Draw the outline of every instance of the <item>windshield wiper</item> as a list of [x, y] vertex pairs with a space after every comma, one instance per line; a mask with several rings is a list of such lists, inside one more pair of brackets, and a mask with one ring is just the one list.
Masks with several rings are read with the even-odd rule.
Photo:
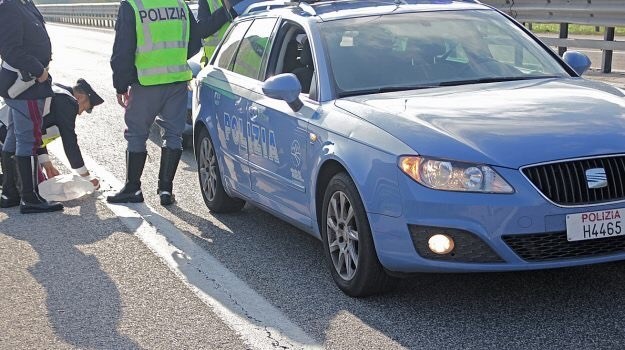
[[438, 83], [439, 86], [451, 86], [466, 85], [484, 83], [504, 82], [509, 81], [533, 80], [538, 79], [542, 79], [559, 78], [562, 76], [554, 75], [545, 75], [543, 76], [526, 76], [504, 77], [492, 77], [486, 78], [472, 79], [452, 81], [447, 81]]
[[511, 81], [532, 80], [541, 79], [562, 78], [558, 75], [545, 75], [541, 76], [525, 76], [503, 77], [493, 77], [485, 78], [450, 81], [439, 82], [426, 85], [409, 85], [387, 86], [378, 88], [347, 91], [338, 92], [338, 97], [346, 97], [382, 93], [413, 90], [426, 89], [448, 86], [468, 85], [472, 84], [502, 82]]
[[378, 88], [348, 91], [343, 91], [338, 93], [338, 97], [345, 97], [362, 95], [382, 93], [401, 91], [415, 90], [424, 89], [434, 88], [440, 86], [437, 84], [432, 85], [409, 85], [387, 86]]

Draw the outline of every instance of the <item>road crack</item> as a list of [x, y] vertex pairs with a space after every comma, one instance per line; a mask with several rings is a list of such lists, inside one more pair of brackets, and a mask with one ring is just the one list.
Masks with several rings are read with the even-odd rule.
[[263, 326], [262, 321], [252, 315], [246, 310], [244, 306], [239, 303], [228, 290], [227, 290], [215, 279], [206, 274], [202, 269], [188, 261], [187, 260], [187, 264], [191, 266], [195, 269], [206, 278], [206, 280], [212, 283], [216, 290], [222, 291], [228, 298], [232, 304], [238, 308], [243, 316], [252, 321], [257, 329], [263, 329], [266, 334], [267, 339], [269, 339], [272, 346], [277, 349], [295, 349], [294, 345], [288, 342], [286, 344], [282, 344], [280, 340], [276, 338], [268, 326]]

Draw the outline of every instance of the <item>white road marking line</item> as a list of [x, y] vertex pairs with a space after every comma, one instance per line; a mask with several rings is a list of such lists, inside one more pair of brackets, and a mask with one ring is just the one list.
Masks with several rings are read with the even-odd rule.
[[[215, 258], [179, 230], [170, 222], [144, 203], [124, 205], [109, 204], [103, 195], [97, 199], [102, 201], [122, 222], [133, 233], [156, 255], [161, 258], [172, 271], [205, 303], [212, 307], [216, 314], [232, 329], [239, 334], [244, 342], [253, 349], [322, 349], [321, 345], [310, 337], [299, 327], [293, 323], [282, 313], [225, 267]], [[123, 183], [92, 159], [84, 156], [88, 170], [100, 179], [102, 188], [121, 188]], [[62, 148], [62, 144], [57, 141], [48, 145], [49, 151], [56, 157], [60, 159], [67, 168], [71, 168]]]

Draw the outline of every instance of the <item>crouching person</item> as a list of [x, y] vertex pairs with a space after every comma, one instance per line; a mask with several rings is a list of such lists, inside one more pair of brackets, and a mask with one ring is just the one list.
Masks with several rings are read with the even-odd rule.
[[[59, 174], [58, 170], [52, 164], [48, 156], [46, 145], [61, 136], [63, 148], [73, 170], [83, 177], [88, 177], [95, 188], [99, 188], [99, 180], [91, 175], [85, 165], [77, 139], [75, 128], [76, 117], [84, 112], [90, 113], [95, 106], [102, 104], [103, 100], [84, 79], [79, 79], [73, 87], [56, 84], [52, 86], [54, 96], [45, 101], [42, 122], [42, 145], [37, 151], [39, 163], [49, 179]], [[3, 186], [3, 193], [6, 188], [6, 194], [0, 202], [0, 207], [4, 208], [19, 205], [19, 200], [11, 193], [17, 193], [15, 177], [10, 178], [4, 173]], [[3, 161], [2, 167], [4, 172], [11, 171], [11, 163]], [[0, 124], [0, 143], [6, 141], [3, 136], [5, 127]], [[39, 181], [43, 181], [42, 175], [39, 171]]]
[[40, 165], [45, 169], [48, 179], [59, 174], [58, 170], [53, 166], [49, 159], [46, 145], [60, 137], [67, 158], [73, 171], [84, 177], [88, 177], [95, 188], [99, 188], [99, 180], [91, 175], [85, 165], [80, 148], [78, 144], [75, 128], [76, 118], [84, 112], [91, 113], [94, 107], [104, 103], [103, 99], [94, 91], [88, 82], [83, 79], [79, 79], [73, 87], [57, 84], [53, 85], [54, 96], [51, 103], [50, 113], [43, 116], [43, 145], [38, 152]]

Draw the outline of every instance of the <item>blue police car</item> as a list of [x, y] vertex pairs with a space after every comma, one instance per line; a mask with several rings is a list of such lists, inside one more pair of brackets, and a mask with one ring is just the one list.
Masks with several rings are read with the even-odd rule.
[[197, 77], [194, 95], [194, 140], [201, 190], [207, 207], [214, 212], [233, 212], [249, 201], [322, 240], [333, 279], [342, 291], [355, 297], [387, 291], [401, 276], [417, 272], [483, 272], [553, 268], [625, 260], [625, 96], [623, 90], [579, 77], [591, 64], [585, 55], [570, 51], [561, 59], [516, 21], [495, 9], [475, 1], [347, 0], [306, 3], [267, 2], [253, 6], [234, 21], [208, 66]]

